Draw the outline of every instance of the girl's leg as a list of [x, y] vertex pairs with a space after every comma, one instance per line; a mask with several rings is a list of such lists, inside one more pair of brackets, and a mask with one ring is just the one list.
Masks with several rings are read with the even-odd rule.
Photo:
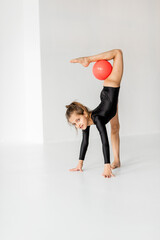
[[111, 167], [113, 169], [119, 167], [120, 167], [120, 142], [119, 131], [120, 127], [118, 115], [118, 103], [117, 105], [117, 111], [115, 116], [110, 120], [111, 128], [111, 140], [113, 152], [114, 158], [113, 164], [112, 162]]

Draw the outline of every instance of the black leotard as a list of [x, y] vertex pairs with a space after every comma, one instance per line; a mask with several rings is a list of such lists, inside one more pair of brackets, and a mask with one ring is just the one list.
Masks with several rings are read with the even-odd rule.
[[[116, 87], [104, 86], [102, 90], [100, 95], [101, 103], [92, 111], [91, 116], [92, 119], [98, 130], [100, 134], [101, 139], [104, 158], [104, 163], [110, 163], [110, 154], [108, 137], [106, 128], [105, 124], [106, 124], [116, 115], [117, 107], [119, 92], [120, 87]], [[84, 130], [82, 130], [83, 135], [82, 137], [82, 141], [80, 151], [79, 160], [84, 160], [86, 152], [88, 147], [90, 126], [86, 126], [88, 127]]]

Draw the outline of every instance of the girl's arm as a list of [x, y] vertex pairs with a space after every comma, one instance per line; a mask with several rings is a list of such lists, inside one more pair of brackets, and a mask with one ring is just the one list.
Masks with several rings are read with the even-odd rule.
[[89, 136], [90, 126], [88, 126], [87, 129], [83, 130], [82, 129], [83, 136], [81, 145], [79, 157], [79, 161], [77, 167], [72, 169], [68, 169], [71, 171], [79, 171], [83, 172], [83, 170], [82, 169], [85, 156], [88, 146], [89, 142]]
[[80, 150], [79, 159], [80, 160], [84, 160], [86, 153], [89, 143], [89, 136], [90, 130], [90, 126], [89, 126], [84, 130], [82, 130], [82, 136], [83, 134], [82, 139]]
[[102, 122], [104, 121], [102, 121], [100, 116], [95, 116], [94, 120], [97, 128], [100, 134], [101, 139], [102, 143], [102, 146], [104, 158], [104, 171], [102, 175], [103, 176], [109, 178], [107, 177], [115, 176], [112, 172], [111, 166], [110, 163], [110, 150], [109, 145], [108, 136], [105, 124]]

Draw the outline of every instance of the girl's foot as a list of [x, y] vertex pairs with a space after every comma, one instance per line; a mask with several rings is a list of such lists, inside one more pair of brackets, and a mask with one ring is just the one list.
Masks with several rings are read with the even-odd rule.
[[114, 169], [120, 167], [120, 161], [115, 161], [111, 164], [111, 168]]

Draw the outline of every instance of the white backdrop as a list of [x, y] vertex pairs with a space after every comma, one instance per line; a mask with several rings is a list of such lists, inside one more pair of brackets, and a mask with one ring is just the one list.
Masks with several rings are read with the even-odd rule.
[[[120, 132], [121, 136], [126, 135], [147, 134], [160, 132], [159, 92], [160, 84], [159, 78], [160, 72], [159, 64], [160, 18], [159, 10], [160, 4], [159, 0], [149, 1], [144, 0], [131, 2], [126, 0], [118, 1], [79, 1], [71, 0], [67, 1], [49, 0], [42, 1], [0, 0], [0, 31], [1, 35], [0, 44], [0, 117], [0, 143], [17, 142], [43, 142], [43, 130], [44, 132], [44, 142], [69, 141], [81, 139], [81, 129], [77, 138], [75, 130], [68, 125], [65, 117], [66, 105], [76, 100], [93, 109], [99, 104], [101, 91], [103, 83], [95, 79], [92, 74], [92, 63], [87, 69], [78, 64], [72, 64], [68, 61], [75, 57], [91, 55], [117, 48], [122, 49], [124, 57], [124, 71], [119, 98], [119, 106]], [[93, 138], [99, 138], [98, 132], [93, 125], [90, 133]], [[41, 44], [42, 96], [41, 87], [40, 49]], [[40, 14], [40, 37], [39, 34], [39, 12]], [[42, 102], [43, 104], [43, 119], [42, 116]], [[106, 124], [109, 132], [110, 125]]]
[[[141, 0], [129, 1], [125, 0], [119, 1], [108, 1], [104, 0], [96, 1], [54, 0], [40, 0], [40, 25], [41, 45], [42, 67], [43, 97], [44, 140], [46, 142], [67, 141], [81, 138], [81, 129], [77, 137], [74, 128], [68, 126], [65, 116], [65, 105], [71, 103], [74, 99], [93, 109], [99, 104], [100, 98], [100, 92], [102, 88], [102, 82], [95, 79], [92, 74], [92, 63], [87, 69], [78, 64], [70, 64], [69, 60], [76, 57], [85, 56], [96, 54], [116, 48], [122, 49], [124, 58], [124, 71], [119, 98], [119, 108], [120, 132], [121, 136], [128, 135], [147, 134], [160, 132], [160, 112], [158, 111], [160, 98], [159, 94], [160, 82], [159, 80], [160, 70], [159, 66], [160, 62], [159, 53], [160, 47], [159, 43], [160, 39], [160, 13], [159, 15], [160, 3], [158, 0], [151, 1]], [[98, 137], [98, 131], [92, 126], [92, 137]], [[108, 131], [110, 131], [110, 124], [107, 124]]]
[[0, 43], [0, 81], [0, 144], [11, 143], [43, 143], [42, 111], [42, 103], [41, 80], [40, 57], [40, 47], [39, 24], [39, 0], [0, 0], [0, 36], [1, 34]]

